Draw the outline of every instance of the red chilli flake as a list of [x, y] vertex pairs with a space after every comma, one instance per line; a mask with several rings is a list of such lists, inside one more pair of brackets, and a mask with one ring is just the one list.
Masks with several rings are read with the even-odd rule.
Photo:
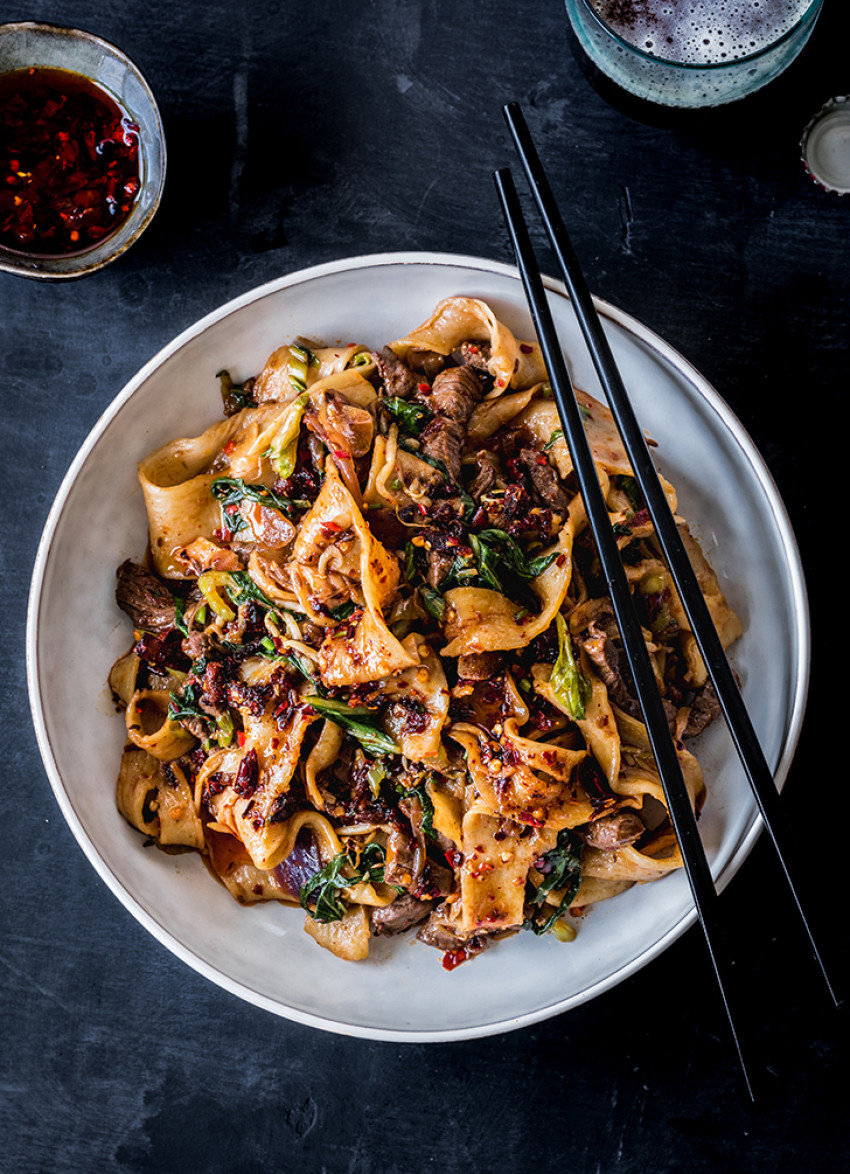
[[87, 79], [64, 69], [36, 68], [8, 72], [0, 81], [0, 242], [8, 248], [41, 255], [63, 255], [87, 249], [111, 234], [127, 218], [140, 191], [138, 128], [106, 92]]
[[236, 777], [233, 783], [233, 789], [244, 798], [250, 798], [258, 786], [259, 780], [259, 764], [256, 750], [251, 748], [240, 762]]
[[529, 354], [533, 353], [533, 346], [525, 343], [520, 343], [520, 349], [523, 354]]
[[460, 949], [444, 953], [442, 960], [442, 966], [446, 971], [451, 971], [464, 962], [471, 956], [469, 952], [465, 947]]

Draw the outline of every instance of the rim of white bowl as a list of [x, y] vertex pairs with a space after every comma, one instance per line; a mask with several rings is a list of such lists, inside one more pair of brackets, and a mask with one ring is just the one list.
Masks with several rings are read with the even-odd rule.
[[[26, 661], [30, 705], [40, 753], [59, 808], [91, 865], [119, 901], [150, 934], [185, 964], [233, 996], [293, 1022], [350, 1037], [388, 1042], [439, 1043], [481, 1038], [530, 1026], [577, 1007], [616, 986], [656, 958], [696, 922], [696, 910], [691, 906], [669, 930], [628, 963], [572, 996], [511, 1018], [461, 1028], [419, 1030], [387, 1029], [345, 1022], [287, 1006], [226, 975], [183, 944], [119, 882], [101, 856], [73, 807], [50, 743], [41, 702], [38, 673], [38, 623], [42, 588], [53, 539], [72, 486], [99, 438], [126, 403], [154, 371], [191, 340], [230, 315], [282, 289], [353, 269], [415, 265], [451, 266], [506, 277], [521, 284], [517, 268], [504, 263], [462, 254], [423, 252], [394, 252], [352, 256], [298, 270], [260, 285], [219, 306], [185, 329], [146, 363], [109, 404], [81, 446], [64, 477], [48, 515], [36, 555], [27, 610]], [[810, 672], [811, 646], [810, 619], [803, 572], [795, 535], [774, 480], [743, 425], [708, 381], [674, 347], [630, 315], [594, 295], [594, 302], [601, 317], [632, 335], [688, 379], [717, 414], [743, 451], [772, 508], [772, 518], [786, 552], [791, 592], [799, 637], [797, 674], [786, 736], [774, 776], [780, 789], [784, 784], [802, 729]], [[762, 818], [756, 810], [751, 825], [714, 877], [721, 892], [739, 870], [762, 830]], [[570, 301], [564, 284], [544, 275], [545, 288]]]

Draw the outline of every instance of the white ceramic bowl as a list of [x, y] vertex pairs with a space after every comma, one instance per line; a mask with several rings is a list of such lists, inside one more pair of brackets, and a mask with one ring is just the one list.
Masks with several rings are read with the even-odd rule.
[[[136, 477], [136, 460], [171, 437], [197, 434], [221, 414], [216, 372], [226, 366], [237, 380], [258, 372], [274, 347], [298, 335], [331, 343], [353, 339], [377, 348], [425, 320], [439, 299], [455, 294], [482, 296], [520, 337], [533, 335], [520, 284], [512, 268], [482, 260], [444, 255], [398, 253], [341, 261], [287, 276], [226, 304], [186, 331], [139, 372], [102, 416], [69, 470], [47, 522], [32, 582], [27, 645], [31, 705], [44, 762], [62, 812], [91, 862], [114, 894], [157, 939], [195, 969], [234, 994], [280, 1015], [325, 1029], [371, 1038], [428, 1041], [468, 1038], [509, 1030], [574, 1007], [632, 974], [678, 937], [695, 919], [686, 879], [680, 874], [627, 892], [591, 911], [572, 945], [519, 933], [450, 973], [441, 968], [439, 953], [411, 939], [376, 939], [369, 962], [346, 964], [322, 950], [303, 932], [303, 912], [271, 903], [244, 909], [210, 879], [199, 858], [148, 851], [114, 808], [114, 785], [123, 739], [123, 721], [115, 714], [105, 683], [111, 663], [129, 644], [126, 620], [113, 601], [115, 567], [144, 553], [147, 521]], [[605, 325], [642, 422], [658, 440], [658, 463], [680, 491], [680, 507], [704, 545], [747, 629], [732, 658], [769, 762], [784, 780], [802, 722], [809, 667], [808, 611], [796, 543], [771, 478], [748, 436], [716, 392], [668, 345], [627, 315], [599, 302]], [[755, 842], [759, 818], [726, 730], [720, 723], [707, 731], [698, 750], [711, 789], [701, 826], [714, 874], [725, 887]], [[557, 283], [548, 282], [558, 326], [578, 384], [599, 395], [570, 304]]]

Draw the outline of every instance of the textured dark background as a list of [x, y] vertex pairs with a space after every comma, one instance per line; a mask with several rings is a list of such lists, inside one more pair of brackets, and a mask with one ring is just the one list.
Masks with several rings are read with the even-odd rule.
[[85, 1], [7, 6], [1, 19], [42, 19], [89, 29], [116, 43], [139, 63], [159, 99], [169, 145], [169, 175], [162, 209], [141, 242], [115, 265], [78, 283], [48, 285], [0, 273], [4, 443], [0, 700], [6, 765], [1, 789], [0, 1170], [13, 1174], [325, 1171], [370, 1174], [504, 1170], [582, 1174], [831, 1171], [850, 1169], [837, 1014], [826, 1009], [762, 842], [721, 900], [741, 960], [745, 1014], [767, 1087], [756, 1109], [744, 1099], [696, 929], [621, 987], [562, 1017], [506, 1036], [450, 1045], [400, 1045], [342, 1039], [280, 1020], [231, 997], [186, 968], [142, 930], [99, 881], [61, 819], [39, 758], [26, 697], [24, 650], [26, 598], [38, 536], [66, 468], [101, 412], [138, 368], [185, 326], [234, 295], [296, 268], [348, 255], [406, 249], [450, 251], [510, 260], [490, 177], [494, 167], [513, 163], [499, 109], [510, 98], [522, 102], [595, 292], [660, 332], [708, 377], [748, 427], [774, 474], [798, 534], [811, 592], [815, 656], [810, 711], [786, 794], [840, 968], [846, 960], [844, 750], [837, 691], [843, 627], [834, 579], [844, 511], [829, 477], [845, 450], [850, 294], [850, 202], [816, 189], [799, 163], [799, 132], [824, 99], [848, 91], [846, 6], [829, 0], [808, 51], [788, 75], [748, 104], [667, 127], [637, 122], [599, 97], [572, 57], [560, 1], [464, 3], [453, 0], [180, 0], [162, 5]]

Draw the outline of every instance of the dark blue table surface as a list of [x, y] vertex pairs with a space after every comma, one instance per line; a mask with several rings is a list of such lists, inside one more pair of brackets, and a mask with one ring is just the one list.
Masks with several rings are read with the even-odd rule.
[[501, 1037], [444, 1045], [371, 1043], [319, 1033], [246, 1005], [187, 969], [132, 920], [93, 872], [60, 815], [40, 759], [29, 715], [24, 654], [26, 600], [39, 534], [67, 466], [100, 414], [136, 370], [179, 331], [222, 302], [268, 280], [313, 263], [371, 252], [433, 249], [510, 260], [490, 173], [513, 161], [499, 108], [508, 99], [522, 102], [594, 291], [655, 329], [712, 381], [754, 437], [777, 482], [798, 536], [810, 590], [814, 646], [812, 701], [785, 795], [840, 974], [846, 973], [846, 905], [841, 593], [834, 574], [845, 506], [833, 472], [843, 463], [850, 323], [850, 201], [823, 192], [803, 173], [798, 150], [801, 129], [826, 98], [849, 90], [843, 3], [829, 0], [809, 48], [791, 72], [751, 103], [666, 126], [636, 121], [598, 96], [572, 57], [559, 0], [465, 4], [447, 0], [181, 1], [165, 5], [20, 2], [4, 19], [40, 19], [89, 29], [116, 43], [138, 62], [158, 96], [169, 145], [169, 173], [162, 209], [141, 242], [113, 266], [80, 282], [48, 285], [0, 273], [0, 326], [4, 420], [0, 705], [8, 758], [1, 791], [0, 1170], [15, 1174], [271, 1173], [390, 1174], [424, 1171], [568, 1171], [572, 1174], [834, 1171], [850, 1168], [839, 1025], [820, 993], [764, 843], [760, 843], [721, 899], [731, 938], [740, 953], [744, 1013], [766, 1089], [755, 1109], [745, 1099], [696, 928], [622, 986], [559, 1018]]

